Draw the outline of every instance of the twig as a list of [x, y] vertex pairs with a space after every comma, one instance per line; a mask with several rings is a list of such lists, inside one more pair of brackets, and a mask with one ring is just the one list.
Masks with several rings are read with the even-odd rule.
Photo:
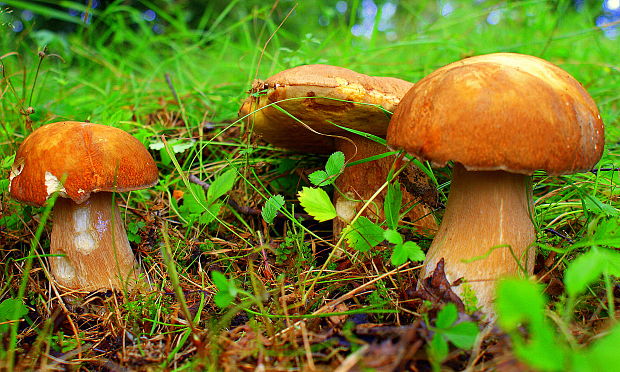
[[574, 243], [574, 240], [573, 240], [569, 237], [551, 228], [546, 228], [545, 231], [553, 234], [564, 239], [570, 243]]
[[620, 171], [620, 168], [594, 168], [596, 169], [592, 169], [588, 172], [595, 173], [601, 172], [614, 171]]

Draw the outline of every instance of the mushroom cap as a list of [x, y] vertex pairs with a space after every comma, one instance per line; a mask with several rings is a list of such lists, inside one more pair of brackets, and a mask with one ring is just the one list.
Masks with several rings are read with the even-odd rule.
[[[283, 71], [267, 79], [257, 88], [267, 90], [258, 95], [247, 97], [239, 113], [241, 117], [252, 113], [245, 120], [254, 125], [254, 130], [268, 142], [276, 146], [299, 151], [317, 153], [327, 153], [335, 150], [334, 136], [351, 133], [330, 123], [330, 122], [353, 129], [385, 137], [390, 116], [383, 110], [393, 111], [402, 97], [414, 84], [397, 78], [368, 76], [345, 68], [321, 64], [300, 66]], [[307, 125], [300, 124], [295, 118]], [[282, 110], [275, 107], [275, 102]]]
[[428, 160], [438, 166], [444, 166], [450, 160], [461, 163], [469, 170], [502, 170], [514, 173], [529, 174], [541, 168], [551, 174], [563, 174], [590, 169], [601, 157], [604, 145], [604, 127], [595, 103], [581, 84], [565, 71], [550, 62], [531, 56], [511, 53], [499, 53], [473, 57], [449, 64], [435, 71], [418, 82], [403, 98], [392, 118], [387, 136], [388, 145], [401, 148], [423, 160]]
[[18, 149], [10, 175], [10, 192], [13, 197], [31, 205], [42, 206], [54, 191], [59, 191], [61, 196], [70, 198], [78, 204], [88, 199], [91, 192], [106, 191], [122, 192], [150, 187], [157, 182], [158, 171], [154, 161], [145, 147], [135, 138], [123, 130], [114, 127], [97, 124], [67, 121], [48, 124], [37, 129], [28, 136]]

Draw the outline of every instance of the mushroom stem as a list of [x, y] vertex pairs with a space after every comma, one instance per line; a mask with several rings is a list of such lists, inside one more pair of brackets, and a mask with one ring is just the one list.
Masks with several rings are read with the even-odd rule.
[[58, 198], [54, 207], [54, 218], [50, 250], [52, 255], [63, 255], [50, 259], [52, 273], [57, 282], [67, 288], [93, 291], [102, 288], [131, 288], [135, 283], [137, 275], [137, 264], [129, 244], [117, 205], [113, 201], [111, 192], [99, 192], [92, 194], [90, 198], [81, 204], [76, 204], [70, 199]]
[[[486, 312], [491, 314], [496, 279], [506, 276], [515, 276], [524, 271], [531, 275], [533, 268], [533, 256], [530, 250], [535, 239], [535, 230], [531, 219], [532, 201], [531, 177], [500, 171], [468, 171], [458, 162], [453, 169], [452, 182], [446, 210], [438, 232], [427, 254], [425, 265], [420, 275], [425, 277], [431, 274], [440, 259], [444, 258], [447, 279], [451, 282], [463, 277], [474, 291], [478, 299], [478, 305]], [[451, 288], [461, 296], [463, 291], [462, 285]]]
[[[334, 203], [338, 216], [334, 221], [333, 228], [334, 236], [338, 238], [342, 230], [355, 216], [364, 204], [386, 181], [389, 172], [395, 159], [393, 155], [347, 167], [335, 182], [337, 190], [334, 195]], [[434, 189], [429, 183], [428, 179], [421, 170], [412, 166], [414, 175], [413, 186], [419, 191], [419, 195], [413, 195], [402, 188], [403, 200], [403, 205], [412, 207], [406, 216], [419, 231], [436, 229], [437, 225], [429, 207], [421, 202], [421, 196], [430, 193], [434, 193]], [[345, 154], [345, 158], [350, 162], [382, 154], [389, 151], [385, 146], [363, 137], [352, 134], [347, 137], [352, 141], [338, 140], [336, 147]], [[385, 190], [368, 206], [363, 215], [372, 220], [381, 221], [384, 217], [383, 203], [385, 196]]]

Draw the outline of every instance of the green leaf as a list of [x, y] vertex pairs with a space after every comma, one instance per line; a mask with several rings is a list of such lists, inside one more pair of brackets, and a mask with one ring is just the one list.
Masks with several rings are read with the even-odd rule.
[[325, 186], [333, 183], [336, 179], [339, 174], [343, 171], [344, 167], [345, 158], [342, 152], [338, 151], [330, 155], [330, 156], [326, 164], [325, 171], [321, 170], [313, 172], [308, 176], [311, 183], [317, 186]]
[[566, 365], [567, 357], [572, 352], [568, 352], [565, 344], [558, 341], [554, 336], [553, 330], [547, 323], [540, 329], [535, 329], [530, 326], [530, 339], [527, 343], [524, 340], [513, 337], [515, 355], [520, 359], [525, 362], [536, 370], [545, 371], [555, 371], [562, 372], [567, 370]]
[[0, 182], [0, 193], [3, 193], [8, 192], [9, 183], [10, 183], [9, 179], [1, 179]]
[[439, 364], [447, 357], [449, 349], [447, 341], [440, 334], [436, 332], [433, 337], [429, 344], [428, 351], [430, 355], [433, 362]]
[[285, 202], [283, 195], [274, 195], [269, 198], [265, 203], [262, 209], [261, 214], [263, 218], [268, 224], [272, 224], [279, 210], [284, 206]]
[[320, 170], [318, 170], [308, 175], [308, 177], [311, 183], [316, 186], [324, 186], [330, 183], [329, 180], [329, 176], [326, 171]]
[[616, 324], [606, 335], [593, 343], [588, 349], [581, 353], [572, 353], [573, 359], [573, 371], [594, 372], [609, 370], [609, 366], [620, 366], [620, 353], [618, 353], [618, 345], [620, 345], [620, 324]]
[[619, 210], [610, 205], [606, 204], [602, 202], [597, 198], [593, 195], [588, 194], [584, 194], [583, 197], [584, 205], [586, 209], [597, 214], [605, 214], [609, 216], [617, 216], [620, 212]]
[[234, 167], [218, 176], [210, 185], [207, 192], [207, 199], [210, 203], [214, 201], [228, 192], [232, 189], [236, 180], [237, 176], [237, 171]]
[[234, 300], [238, 292], [238, 290], [235, 286], [233, 282], [228, 280], [225, 275], [218, 271], [212, 271], [211, 274], [212, 279], [218, 290], [218, 291], [214, 297], [214, 301], [219, 308], [224, 308], [230, 305]]
[[371, 249], [384, 240], [384, 230], [364, 216], [362, 216], [346, 227], [343, 231], [343, 234], [349, 245], [353, 248], [360, 251], [365, 252]]
[[452, 303], [448, 303], [438, 312], [437, 317], [435, 323], [437, 328], [449, 328], [457, 320], [458, 316], [456, 305]]
[[498, 314], [498, 323], [505, 331], [511, 331], [515, 329], [524, 321], [531, 321], [533, 328], [541, 324], [544, 319], [544, 310], [546, 301], [543, 295], [540, 285], [531, 282], [527, 280], [513, 279], [502, 279], [497, 286], [497, 297], [495, 306]]
[[183, 205], [179, 208], [181, 212], [199, 214], [203, 212], [207, 206], [207, 203], [204, 189], [200, 186], [195, 184], [190, 184], [190, 192], [186, 193], [183, 199]]
[[177, 141], [179, 142], [175, 142], [172, 146], [172, 149], [174, 153], [181, 153], [188, 149], [192, 148], [194, 146], [194, 142], [193, 141], [189, 142], [185, 142]]
[[326, 171], [329, 176], [334, 176], [338, 175], [343, 171], [345, 162], [345, 157], [343, 153], [338, 151], [331, 154], [327, 162], [325, 167]]
[[[11, 298], [8, 298], [0, 303], [0, 323], [3, 322], [14, 321], [20, 319], [28, 313], [28, 308], [19, 300]], [[8, 330], [9, 324], [0, 324], [0, 334], [2, 334]]]
[[600, 254], [600, 250], [596, 247], [573, 260], [566, 269], [564, 276], [564, 281], [567, 293], [573, 297], [584, 291], [588, 286], [601, 276], [605, 269], [606, 264], [604, 255]]
[[389, 229], [384, 232], [384, 238], [389, 242], [396, 245], [402, 245], [403, 243], [403, 238], [401, 234], [394, 230]]
[[300, 203], [307, 213], [314, 217], [317, 221], [322, 222], [330, 220], [337, 216], [335, 208], [326, 192], [319, 188], [303, 187], [302, 190], [298, 194], [298, 198]]
[[388, 187], [384, 201], [384, 212], [388, 228], [392, 229], [396, 229], [398, 224], [400, 215], [399, 214], [401, 208], [402, 202], [402, 193], [400, 183], [394, 182], [388, 186]]
[[[498, 317], [498, 323], [503, 330], [510, 334], [514, 347], [514, 352], [517, 357], [536, 369], [552, 371], [564, 371], [568, 348], [566, 344], [558, 339], [553, 328], [546, 319], [544, 314], [546, 301], [542, 293], [542, 288], [537, 284], [524, 279], [503, 279], [498, 283], [497, 292], [496, 308]], [[527, 326], [528, 339], [524, 339], [520, 329], [521, 325]], [[548, 352], [553, 348], [553, 353]]]
[[463, 322], [444, 330], [442, 333], [446, 338], [456, 346], [462, 349], [470, 349], [474, 344], [479, 332], [479, 330], [476, 324], [472, 322]]
[[598, 220], [598, 224], [594, 229], [594, 233], [589, 237], [573, 245], [573, 247], [577, 247], [597, 245], [603, 245], [613, 247], [620, 247], [620, 218], [615, 218], [607, 219], [603, 218]]
[[220, 211], [222, 206], [224, 203], [220, 201], [221, 202], [216, 202], [209, 205], [205, 211], [201, 214], [198, 220], [201, 224], [208, 224], [215, 220]]
[[425, 255], [421, 248], [420, 248], [416, 242], [408, 241], [403, 244], [395, 246], [391, 257], [391, 261], [392, 265], [397, 266], [401, 265], [410, 260], [414, 262], [418, 261], [422, 261], [425, 259]]
[[571, 296], [576, 296], [585, 290], [588, 286], [598, 279], [601, 275], [605, 273], [616, 276], [620, 276], [620, 252], [613, 250], [595, 246], [592, 249], [573, 260], [566, 269], [564, 276], [564, 281], [567, 293]]
[[[167, 141], [170, 147], [174, 153], [181, 153], [190, 148], [194, 146], [194, 141], [187, 142], [177, 141]], [[156, 141], [149, 144], [149, 149], [156, 150], [164, 150], [165, 146], [164, 142], [160, 141]]]
[[0, 168], [5, 169], [9, 169], [11, 168], [13, 163], [14, 163], [15, 154], [7, 156], [5, 156], [0, 163]]

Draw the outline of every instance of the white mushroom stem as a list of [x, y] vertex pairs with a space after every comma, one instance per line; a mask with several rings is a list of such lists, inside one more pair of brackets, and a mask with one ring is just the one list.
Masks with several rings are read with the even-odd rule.
[[[386, 181], [389, 172], [395, 159], [393, 155], [383, 158], [347, 167], [334, 183], [340, 192], [336, 191], [334, 195], [334, 202], [338, 216], [334, 221], [333, 232], [337, 240], [343, 228], [352, 220], [362, 207]], [[337, 148], [344, 153], [347, 161], [354, 161], [382, 154], [389, 151], [386, 147], [371, 140], [352, 134], [349, 141], [343, 139], [338, 141]], [[403, 205], [413, 206], [406, 216], [418, 231], [435, 230], [437, 226], [434, 218], [431, 214], [431, 208], [421, 202], [420, 197], [411, 194], [402, 187]], [[369, 206], [362, 214], [374, 221], [381, 221], [384, 217], [383, 203], [385, 195], [385, 189]], [[421, 170], [415, 169], [415, 186], [420, 188], [420, 194], [435, 193], [427, 178]]]
[[[486, 313], [492, 313], [491, 305], [494, 298], [495, 281], [501, 277], [532, 273], [534, 258], [531, 248], [535, 240], [535, 230], [531, 219], [532, 201], [531, 178], [527, 176], [514, 174], [502, 171], [468, 171], [460, 164], [456, 164], [453, 170], [451, 187], [445, 213], [438, 232], [428, 252], [421, 278], [428, 276], [435, 268], [440, 259], [444, 257], [446, 277], [451, 283], [462, 277], [474, 291], [478, 299], [478, 304]], [[462, 295], [463, 285], [451, 287], [457, 294]]]
[[113, 202], [112, 193], [106, 192], [92, 193], [90, 198], [82, 204], [76, 204], [71, 199], [57, 198], [53, 212], [53, 224], [50, 250], [52, 255], [63, 255], [50, 258], [51, 272], [58, 283], [67, 288], [91, 291], [101, 289], [120, 288], [131, 288], [136, 282], [137, 264], [129, 244], [117, 205]]

